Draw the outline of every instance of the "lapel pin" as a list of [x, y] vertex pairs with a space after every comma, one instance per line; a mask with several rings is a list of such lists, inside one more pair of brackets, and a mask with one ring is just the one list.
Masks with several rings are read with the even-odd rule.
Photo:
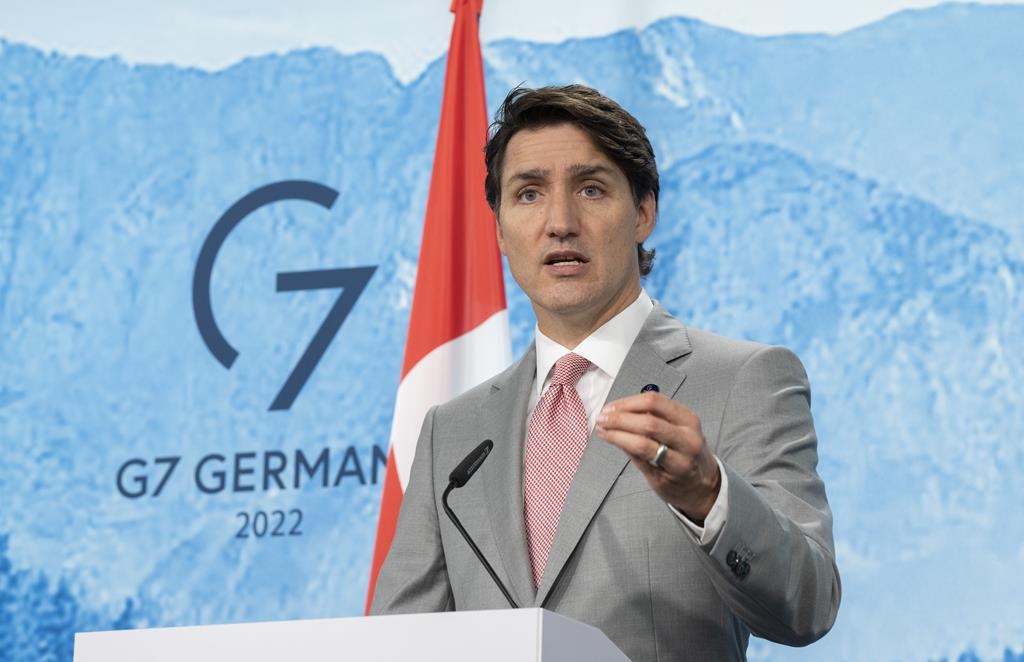
[[660, 392], [660, 388], [655, 384], [649, 383], [641, 388], [641, 393], [650, 392]]

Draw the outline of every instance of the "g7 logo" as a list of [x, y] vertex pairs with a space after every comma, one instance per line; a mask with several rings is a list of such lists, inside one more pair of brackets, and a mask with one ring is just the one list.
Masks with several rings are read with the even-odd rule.
[[[194, 272], [192, 294], [194, 314], [201, 337], [212, 354], [225, 368], [230, 369], [238, 355], [219, 330], [213, 314], [210, 296], [210, 281], [216, 256], [230, 232], [250, 214], [265, 205], [284, 200], [302, 200], [315, 203], [330, 210], [339, 195], [336, 190], [315, 182], [299, 180], [289, 180], [273, 183], [256, 189], [235, 202], [217, 221], [202, 245]], [[341, 288], [341, 293], [271, 404], [270, 410], [286, 410], [290, 408], [376, 270], [376, 266], [277, 273], [276, 292], [287, 292], [316, 289]]]

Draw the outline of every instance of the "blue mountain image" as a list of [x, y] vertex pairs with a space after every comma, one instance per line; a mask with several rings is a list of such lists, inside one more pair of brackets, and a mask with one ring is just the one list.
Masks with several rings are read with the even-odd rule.
[[661, 166], [685, 158], [708, 146], [727, 141], [761, 141], [785, 147], [797, 153], [840, 166], [946, 209], [995, 224], [1009, 233], [1018, 252], [1023, 249], [1024, 229], [1019, 211], [1024, 203], [1024, 192], [1015, 184], [1024, 174], [1024, 126], [1018, 117], [1024, 94], [1018, 78], [1024, 62], [1024, 48], [1018, 38], [1024, 22], [1020, 7], [950, 4], [927, 10], [903, 12], [876, 24], [842, 34], [751, 37], [683, 18], [664, 19], [643, 30], [622, 31], [604, 38], [573, 40], [551, 46], [505, 40], [485, 47], [489, 99], [500, 99], [508, 88], [525, 80], [528, 85], [557, 81], [580, 81], [598, 85], [637, 115], [654, 136]]
[[[443, 59], [404, 86], [379, 56], [315, 49], [249, 59], [220, 72], [60, 55], [0, 40], [0, 503], [0, 660], [70, 660], [72, 632], [79, 630], [356, 615], [362, 611], [382, 477], [377, 454], [387, 445], [413, 284], [443, 82]], [[1015, 112], [1022, 104], [1024, 8], [949, 5], [903, 14], [846, 34], [753, 38], [680, 17], [604, 37], [549, 44], [503, 41], [484, 47], [491, 108], [511, 86], [583, 81], [617, 98], [648, 126], [662, 170], [662, 197], [649, 293], [694, 327], [793, 347], [811, 374], [822, 472], [829, 490], [845, 596], [835, 631], [808, 649], [786, 649], [752, 639], [750, 659], [1019, 659], [1024, 652], [1024, 610], [1019, 605], [1023, 529], [1012, 507], [1022, 502], [1022, 438], [1024, 226], [1020, 223], [1023, 127]], [[210, 288], [217, 324], [239, 355], [229, 371], [214, 360], [197, 333], [190, 296], [199, 246], [229, 205], [259, 186], [286, 179], [310, 179], [339, 191], [330, 210], [302, 201], [282, 201], [257, 211], [232, 232], [217, 258]], [[270, 403], [337, 296], [337, 290], [276, 292], [277, 272], [376, 265], [377, 271], [289, 411], [268, 412]], [[508, 279], [514, 350], [529, 343], [534, 321], [525, 298]], [[276, 511], [285, 533], [294, 526], [302, 535], [272, 537]], [[256, 537], [257, 513], [264, 513], [269, 535]], [[179, 460], [155, 497], [167, 466]]]
[[[1008, 504], [1020, 502], [1024, 493], [1012, 477], [1024, 467], [1018, 448], [1024, 429], [1014, 396], [1024, 381], [1024, 362], [1013, 351], [1024, 316], [1020, 287], [1024, 264], [1007, 256], [1005, 234], [829, 166], [808, 161], [777, 147], [755, 143], [713, 147], [671, 168], [660, 227], [652, 242], [662, 254], [647, 287], [694, 325], [791, 346], [802, 357], [812, 381], [823, 474], [836, 518], [836, 539], [845, 599], [835, 631], [803, 656], [807, 659], [876, 658], [886, 653], [902, 660], [922, 651], [927, 659], [957, 651], [937, 647], [935, 623], [964, 642], [986, 628], [1004, 628], [1004, 644], [1016, 643], [1018, 616], [1010, 616], [1015, 580], [1001, 588], [988, 577], [996, 550], [1014, 548], [1024, 533]], [[954, 622], [950, 616], [958, 603], [972, 606]], [[778, 657], [800, 659], [803, 651], [778, 651]]]

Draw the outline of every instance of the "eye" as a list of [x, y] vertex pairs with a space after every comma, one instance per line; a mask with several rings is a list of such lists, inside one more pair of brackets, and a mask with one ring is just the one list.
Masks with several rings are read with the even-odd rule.
[[531, 203], [536, 201], [538, 197], [538, 192], [533, 189], [525, 189], [518, 194], [517, 198], [520, 202], [527, 203]]
[[605, 191], [599, 186], [591, 184], [583, 187], [581, 191], [583, 197], [588, 198], [598, 198], [602, 196]]

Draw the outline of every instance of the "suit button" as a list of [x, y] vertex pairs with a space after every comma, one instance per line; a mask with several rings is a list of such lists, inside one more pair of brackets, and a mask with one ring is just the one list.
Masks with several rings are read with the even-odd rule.
[[660, 388], [655, 384], [649, 383], [641, 388], [641, 393], [650, 392], [660, 392]]
[[748, 562], [742, 561], [734, 570], [735, 574], [740, 578], [745, 578], [749, 574], [750, 570], [750, 566]]
[[740, 561], [738, 555], [735, 550], [730, 550], [727, 554], [726, 558], [726, 562], [729, 567], [735, 570]]

